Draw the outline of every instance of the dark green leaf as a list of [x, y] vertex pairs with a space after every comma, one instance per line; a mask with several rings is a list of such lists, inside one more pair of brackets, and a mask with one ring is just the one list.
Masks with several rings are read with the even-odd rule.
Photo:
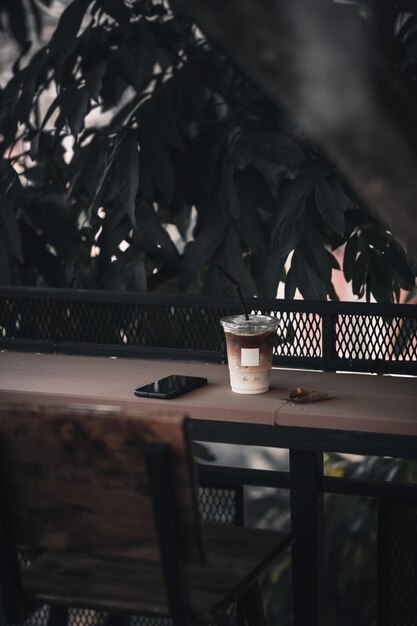
[[147, 276], [145, 264], [145, 256], [143, 253], [137, 255], [132, 261], [126, 264], [125, 269], [126, 288], [130, 291], [147, 292]]
[[398, 32], [396, 36], [400, 41], [406, 36], [412, 32], [417, 29], [417, 15], [412, 15], [407, 19], [405, 20]]
[[[14, 74], [19, 74], [20, 72], [20, 76], [22, 76], [21, 63], [22, 59], [26, 56], [29, 51], [31, 47], [32, 43], [31, 41], [27, 41], [23, 47], [21, 47], [19, 56], [17, 57], [12, 66], [13, 75]], [[23, 74], [25, 73], [26, 67], [24, 71], [23, 69]]]
[[65, 285], [65, 269], [61, 258], [50, 252], [48, 247], [49, 241], [48, 242], [44, 233], [38, 234], [31, 230], [29, 236], [25, 243], [25, 250], [27, 258], [25, 260], [27, 265], [34, 266], [42, 277], [45, 286], [54, 287]]
[[[106, 71], [103, 76], [101, 88], [100, 92], [102, 109], [105, 111], [109, 110], [119, 105], [121, 99], [127, 88], [125, 81], [120, 78], [120, 67], [116, 71], [111, 65], [107, 64]], [[129, 106], [130, 102], [126, 105]], [[137, 101], [135, 105], [137, 107]]]
[[263, 258], [267, 251], [265, 239], [260, 223], [259, 217], [256, 208], [248, 198], [243, 197], [241, 203], [241, 211], [239, 219], [236, 222], [235, 227], [241, 239], [248, 247], [252, 251]]
[[0, 125], [1, 133], [3, 134], [7, 144], [14, 142], [18, 118], [17, 120], [16, 107], [20, 93], [21, 85], [20, 75], [13, 77], [8, 83], [1, 94], [2, 96], [0, 112]]
[[1, 238], [0, 241], [0, 285], [6, 285], [10, 284], [11, 280], [10, 271], [10, 266], [9, 259], [6, 248], [2, 245]]
[[23, 253], [20, 229], [15, 212], [8, 202], [2, 201], [0, 208], [0, 237], [5, 247], [20, 263], [23, 263]]
[[234, 169], [232, 164], [229, 164], [224, 172], [224, 177], [223, 181], [224, 185], [224, 190], [227, 200], [227, 205], [230, 212], [231, 216], [238, 220], [241, 212], [241, 206], [236, 182]]
[[3, 196], [7, 197], [9, 193], [12, 198], [13, 192], [17, 192], [20, 197], [20, 193], [22, 190], [22, 186], [18, 175], [14, 169], [11, 162], [7, 160], [0, 161], [0, 197]]
[[224, 225], [220, 224], [214, 225], [204, 229], [198, 237], [192, 242], [187, 244], [182, 264], [180, 275], [180, 289], [185, 290], [193, 283], [199, 272], [217, 250], [224, 240], [226, 235], [226, 231]]
[[343, 211], [337, 200], [337, 198], [334, 192], [326, 180], [320, 180], [315, 188], [315, 199], [317, 207], [326, 224], [335, 232], [343, 237], [345, 224]]
[[388, 255], [391, 265], [408, 288], [412, 288], [415, 284], [415, 276], [409, 264], [404, 250], [396, 240], [392, 238], [390, 242]]
[[184, 204], [179, 212], [175, 216], [173, 219], [173, 223], [177, 228], [182, 239], [186, 240], [192, 221], [192, 207], [186, 204]]
[[144, 114], [139, 130], [140, 138], [140, 146], [143, 158], [144, 165], [148, 170], [151, 176], [154, 186], [161, 192], [168, 204], [172, 202], [175, 186], [175, 177], [170, 157], [165, 143], [160, 135], [159, 129], [157, 125], [152, 124], [150, 115]]
[[155, 110], [160, 122], [160, 128], [161, 134], [164, 140], [178, 150], [183, 151], [184, 149], [184, 145], [178, 129], [176, 113], [171, 98], [165, 94], [157, 98]]
[[291, 204], [297, 203], [302, 198], [309, 194], [312, 189], [316, 186], [319, 181], [327, 177], [333, 172], [334, 168], [325, 161], [317, 160], [311, 162], [308, 166], [301, 170], [300, 172], [285, 192], [283, 199], [286, 203]]
[[136, 90], [140, 91], [140, 83], [142, 71], [142, 58], [139, 63], [136, 57], [132, 56], [132, 51], [127, 46], [123, 46], [114, 52], [108, 61], [109, 73], [119, 77], [127, 84], [133, 86]]
[[54, 131], [56, 136], [59, 137], [60, 134], [65, 125], [68, 121], [65, 117], [63, 113], [61, 111], [58, 116], [55, 122], [54, 127]]
[[402, 46], [403, 53], [407, 61], [411, 64], [415, 64], [417, 61], [417, 34], [414, 32], [412, 32], [405, 41]]
[[102, 87], [103, 77], [106, 71], [107, 67], [106, 62], [103, 60], [95, 66], [93, 68], [86, 76], [86, 89], [91, 99], [98, 102], [100, 92]]
[[329, 283], [331, 284], [327, 285], [328, 292], [328, 296], [330, 300], [335, 301], [340, 301], [340, 299], [336, 291], [333, 283]]
[[247, 134], [244, 138], [244, 143], [245, 151], [260, 159], [274, 163], [288, 166], [292, 166], [301, 162], [305, 157], [304, 153], [294, 141], [284, 135], [278, 133], [258, 131], [254, 131]]
[[317, 232], [311, 228], [302, 238], [298, 247], [302, 253], [304, 260], [322, 281], [327, 285], [331, 283], [332, 269], [329, 257], [321, 239]]
[[294, 298], [297, 286], [294, 270], [291, 266], [287, 274], [285, 282], [285, 291], [284, 295], [286, 300], [291, 300]]
[[136, 219], [135, 215], [136, 205], [136, 197], [139, 186], [139, 161], [138, 148], [136, 136], [132, 134], [127, 134], [121, 144], [117, 156], [115, 164], [116, 178], [118, 185], [122, 204], [134, 227], [136, 226]]
[[127, 29], [129, 25], [130, 19], [130, 14], [123, 0], [97, 0], [98, 5], [102, 8], [102, 10], [114, 19], [122, 28]]
[[103, 168], [95, 189], [93, 199], [91, 204], [88, 210], [88, 219], [91, 219], [91, 217], [99, 206], [102, 199], [104, 188], [111, 169], [113, 165], [115, 157], [117, 153], [118, 147], [118, 143], [116, 143], [109, 151], [105, 156], [103, 160]]
[[347, 282], [349, 282], [352, 280], [358, 249], [358, 238], [355, 232], [350, 238], [345, 246], [343, 262], [343, 272]]
[[[284, 256], [290, 252], [295, 246], [298, 240], [296, 236], [299, 229], [299, 225], [297, 221], [299, 217], [300, 207], [305, 207], [305, 200], [307, 196], [320, 180], [330, 174], [333, 168], [323, 161], [316, 161], [301, 171], [291, 184], [287, 188], [281, 200], [279, 213], [277, 222], [273, 232], [273, 244], [276, 245], [277, 238], [280, 245], [284, 245], [283, 252]], [[292, 237], [288, 240], [288, 234]]]
[[37, 5], [36, 0], [29, 0], [33, 15], [37, 34], [40, 38], [42, 31], [42, 18], [39, 9]]
[[47, 123], [52, 115], [58, 107], [60, 107], [63, 99], [66, 95], [67, 92], [60, 92], [52, 102], [49, 107], [42, 121], [41, 126], [41, 131], [45, 128]]
[[56, 53], [64, 52], [71, 48], [81, 26], [82, 21], [88, 7], [91, 3], [92, 0], [72, 0], [63, 12], [60, 18], [56, 29], [51, 39], [50, 46]]
[[336, 196], [337, 202], [339, 206], [343, 212], [353, 209], [353, 204], [352, 199], [348, 196], [343, 187], [339, 179], [331, 186]]
[[283, 276], [284, 272], [284, 265], [286, 258], [281, 256], [280, 250], [276, 250], [271, 253], [267, 259], [263, 275], [263, 281], [264, 285], [265, 297], [270, 298], [276, 298], [278, 289], [279, 283]]
[[22, 48], [26, 45], [28, 38], [28, 33], [25, 7], [23, 5], [21, 0], [13, 0], [7, 3], [6, 8], [8, 16], [10, 29], [14, 37]]
[[336, 257], [330, 251], [326, 249], [326, 253], [331, 267], [332, 268], [336, 270], [341, 270], [341, 267]]
[[109, 211], [102, 223], [102, 228], [97, 240], [97, 245], [100, 249], [100, 257], [110, 263], [113, 256], [122, 254], [119, 248], [121, 242], [129, 238], [129, 234], [131, 230], [131, 223], [125, 214], [115, 211]]
[[304, 220], [306, 205], [306, 200], [302, 199], [297, 207], [296, 205], [291, 212], [286, 211], [282, 220], [281, 219], [279, 234], [279, 246], [282, 256], [287, 256], [297, 245], [304, 231]]
[[37, 156], [38, 156], [39, 146], [40, 136], [40, 132], [36, 132], [33, 136], [31, 140], [30, 145], [29, 153], [32, 160], [36, 160]]
[[25, 178], [35, 187], [41, 187], [47, 185], [49, 178], [49, 172], [47, 168], [44, 164], [39, 164], [25, 170]]
[[362, 228], [362, 233], [363, 237], [367, 244], [371, 245], [378, 250], [383, 251], [387, 246], [391, 237], [391, 235], [379, 225], [374, 223], [370, 223]]
[[63, 94], [61, 105], [61, 110], [64, 117], [67, 121], [71, 131], [75, 138], [77, 136], [83, 126], [85, 117], [88, 111], [89, 99], [88, 93], [85, 87], [81, 87], [80, 89], [68, 91]]
[[367, 256], [369, 267], [366, 278], [368, 287], [377, 302], [392, 302], [393, 298], [392, 295], [393, 293], [391, 276], [381, 258], [381, 255], [377, 252], [370, 251], [370, 252]]
[[36, 86], [35, 81], [35, 76], [28, 76], [28, 80], [24, 81], [22, 85], [22, 91], [16, 108], [16, 112], [19, 122], [25, 122], [29, 117], [33, 107], [33, 100]]
[[327, 291], [325, 283], [320, 279], [304, 257], [300, 250], [298, 248], [294, 253], [291, 265], [293, 269], [297, 286], [304, 299], [309, 300], [325, 300], [327, 296]]
[[241, 198], [246, 198], [255, 206], [262, 211], [265, 215], [270, 214], [275, 214], [278, 209], [278, 204], [271, 192], [265, 179], [260, 170], [254, 167], [247, 167], [239, 177], [239, 194]]
[[173, 265], [177, 264], [178, 256], [177, 250], [167, 231], [162, 225], [160, 217], [150, 203], [144, 201], [139, 205], [137, 213], [137, 229], [142, 238], [148, 239], [156, 247], [165, 253], [165, 258]]
[[361, 252], [358, 257], [355, 263], [353, 272], [352, 283], [352, 288], [353, 294], [359, 297], [363, 297], [364, 287], [367, 277], [368, 262], [365, 252]]

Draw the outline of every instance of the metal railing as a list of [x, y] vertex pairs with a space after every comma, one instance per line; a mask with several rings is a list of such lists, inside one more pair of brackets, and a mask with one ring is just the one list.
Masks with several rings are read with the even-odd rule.
[[[39, 289], [20, 287], [0, 287], [0, 349], [41, 350], [51, 352], [112, 355], [119, 356], [196, 359], [222, 362], [226, 361], [225, 340], [218, 320], [223, 316], [241, 313], [238, 301], [197, 296], [59, 289]], [[417, 374], [417, 307], [413, 305], [319, 302], [253, 299], [245, 301], [249, 310], [275, 316], [279, 322], [273, 357], [273, 365], [336, 371], [355, 371], [384, 373]]]

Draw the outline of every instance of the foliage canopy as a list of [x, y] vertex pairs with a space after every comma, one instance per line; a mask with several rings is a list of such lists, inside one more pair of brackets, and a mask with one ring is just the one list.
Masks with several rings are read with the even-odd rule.
[[[297, 287], [305, 299], [337, 298], [331, 271], [340, 268], [356, 295], [383, 301], [398, 299], [400, 289], [414, 288], [416, 269], [395, 237], [362, 205], [342, 176], [296, 124], [277, 108], [226, 54], [205, 37], [179, 5], [155, 0], [73, 0], [65, 9], [49, 42], [26, 61], [28, 29], [21, 0], [0, 5], [8, 14], [10, 28], [22, 47], [22, 56], [15, 63], [13, 77], [0, 93], [0, 283], [106, 289], [185, 291], [229, 295], [234, 287], [214, 268], [218, 262], [239, 280], [246, 295], [275, 297], [280, 281], [285, 281], [285, 297], [293, 298]], [[404, 70], [413, 82], [417, 44], [417, 15], [407, 14], [396, 33]], [[35, 0], [30, 3], [33, 20], [40, 29], [41, 15]], [[333, 251], [346, 245], [341, 269]]]

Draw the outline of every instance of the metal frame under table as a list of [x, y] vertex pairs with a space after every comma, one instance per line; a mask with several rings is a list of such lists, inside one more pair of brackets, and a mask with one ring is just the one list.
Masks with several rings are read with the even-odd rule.
[[[240, 396], [230, 391], [227, 366], [219, 364], [185, 361], [166, 361], [9, 352], [0, 355], [0, 390], [3, 400], [15, 402], [30, 399], [35, 402], [54, 403], [64, 400], [133, 406], [153, 410], [174, 410], [191, 415], [194, 440], [244, 445], [284, 448], [289, 449], [290, 473], [236, 468], [221, 468], [224, 477], [241, 483], [290, 488], [292, 532], [295, 540], [292, 548], [293, 568], [293, 626], [322, 626], [325, 622], [323, 611], [323, 492], [378, 495], [382, 492], [417, 504], [417, 487], [413, 485], [399, 485], [337, 479], [323, 476], [323, 451], [373, 455], [394, 456], [417, 459], [417, 378], [273, 369], [271, 391], [257, 396]], [[133, 388], [170, 373], [206, 375], [210, 384], [172, 401], [138, 398], [133, 395]], [[298, 405], [287, 400], [289, 389], [299, 386], [330, 392], [336, 397], [326, 402]], [[203, 466], [203, 473], [209, 474], [217, 469]]]

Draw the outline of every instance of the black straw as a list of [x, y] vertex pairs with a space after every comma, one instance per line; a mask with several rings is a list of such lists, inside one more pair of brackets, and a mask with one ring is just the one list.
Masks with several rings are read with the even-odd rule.
[[249, 320], [249, 317], [243, 297], [240, 286], [236, 279], [231, 276], [225, 269], [218, 264], [216, 264], [216, 267], [233, 283], [236, 287], [241, 304], [243, 309], [244, 315], [246, 320]]

